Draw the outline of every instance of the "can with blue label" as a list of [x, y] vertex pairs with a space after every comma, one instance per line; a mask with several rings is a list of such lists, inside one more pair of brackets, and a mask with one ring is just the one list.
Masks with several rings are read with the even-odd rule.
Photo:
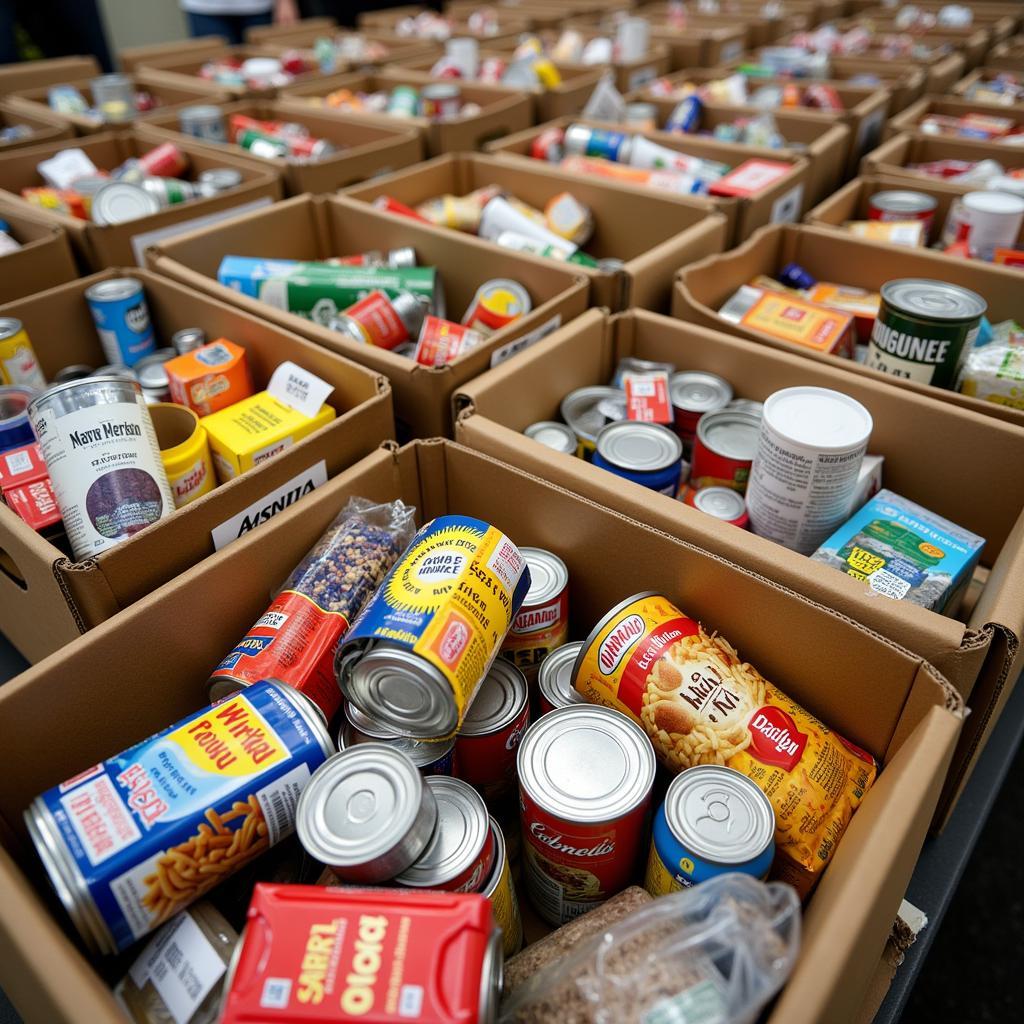
[[702, 764], [690, 768], [675, 777], [668, 788], [664, 802], [655, 816], [644, 888], [655, 897], [679, 891], [724, 873], [739, 872], [761, 879], [766, 877], [774, 857], [775, 816], [769, 799], [756, 783], [736, 770], [720, 765]]
[[648, 488], [674, 497], [678, 491], [684, 468], [682, 441], [674, 432], [658, 424], [629, 420], [624, 420], [606, 425], [598, 434], [592, 461], [594, 465]]
[[56, 892], [91, 951], [112, 954], [123, 950], [205, 894], [219, 882], [292, 833], [298, 798], [314, 772], [334, 750], [316, 708], [291, 687], [276, 681], [263, 681], [193, 714], [122, 753], [93, 766], [37, 797], [24, 814], [28, 830]]
[[421, 528], [345, 636], [334, 661], [343, 695], [373, 720], [399, 734], [422, 740], [452, 737], [500, 649], [504, 639], [530, 587], [530, 573], [521, 550], [497, 528], [476, 518], [445, 514]]
[[703, 110], [703, 105], [696, 93], [683, 98], [671, 112], [665, 124], [664, 130], [673, 133], [691, 133], [697, 130]]
[[626, 162], [632, 142], [632, 137], [619, 131], [594, 128], [586, 124], [574, 123], [566, 128], [563, 141], [563, 147], [566, 154], [601, 158], [616, 162]]
[[36, 393], [33, 389], [18, 385], [0, 385], [0, 453], [31, 444], [36, 440], [27, 410]]
[[134, 278], [115, 278], [99, 282], [89, 287], [85, 293], [107, 362], [133, 366], [145, 357], [156, 351], [156, 343], [142, 283]]

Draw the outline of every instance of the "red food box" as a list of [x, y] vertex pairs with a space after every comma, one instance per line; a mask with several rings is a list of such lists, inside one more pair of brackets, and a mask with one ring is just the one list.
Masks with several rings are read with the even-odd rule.
[[7, 451], [0, 456], [0, 491], [6, 504], [30, 526], [39, 533], [60, 523], [62, 518], [56, 502], [48, 472], [36, 442], [29, 445]]
[[711, 195], [742, 198], [754, 195], [775, 184], [792, 171], [792, 165], [783, 162], [755, 159], [750, 159], [741, 164], [720, 179], [712, 183], [709, 189]]

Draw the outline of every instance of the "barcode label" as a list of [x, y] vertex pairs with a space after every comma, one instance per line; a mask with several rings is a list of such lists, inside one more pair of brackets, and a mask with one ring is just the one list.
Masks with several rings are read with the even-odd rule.
[[423, 1000], [423, 987], [415, 985], [403, 985], [400, 992], [398, 1012], [401, 1017], [417, 1018], [421, 1016]]
[[290, 998], [291, 980], [286, 978], [267, 978], [264, 983], [259, 1005], [264, 1008], [277, 1009], [283, 1009], [287, 1007]]
[[301, 793], [310, 778], [310, 772], [307, 764], [303, 763], [255, 794], [268, 826], [270, 844], [274, 845], [292, 833], [294, 829], [296, 807]]
[[22, 450], [11, 453], [5, 457], [9, 473], [13, 475], [20, 474], [31, 470], [32, 466], [32, 459], [27, 451]]

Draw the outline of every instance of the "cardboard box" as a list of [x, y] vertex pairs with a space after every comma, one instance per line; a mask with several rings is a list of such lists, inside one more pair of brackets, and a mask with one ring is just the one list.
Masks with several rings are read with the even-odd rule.
[[[416, 163], [423, 158], [421, 137], [416, 131], [401, 128], [396, 120], [387, 127], [357, 115], [345, 116], [340, 113], [325, 114], [310, 108], [300, 113], [275, 101], [244, 100], [223, 105], [225, 124], [233, 113], [258, 119], [296, 122], [306, 127], [312, 136], [325, 139], [334, 145], [336, 152], [314, 162], [302, 162], [280, 158], [267, 159], [255, 156], [240, 146], [212, 147], [216, 152], [224, 151], [266, 163], [281, 176], [288, 194], [329, 192]], [[143, 127], [145, 136], [158, 140], [169, 139], [177, 144], [191, 139], [179, 131], [179, 114], [170, 112], [150, 118]]]
[[[198, 231], [153, 249], [148, 264], [157, 271], [280, 325], [390, 377], [395, 396], [395, 408], [400, 437], [450, 435], [452, 393], [461, 384], [582, 312], [587, 305], [587, 282], [570, 267], [555, 267], [550, 261], [503, 251], [470, 236], [458, 237], [445, 230], [387, 216], [351, 198], [304, 196]], [[217, 272], [222, 256], [235, 255], [312, 260], [404, 246], [414, 247], [421, 265], [438, 267], [451, 319], [460, 318], [481, 283], [493, 278], [510, 276], [525, 285], [533, 301], [533, 311], [494, 334], [485, 344], [442, 368], [427, 368], [387, 350], [361, 344], [323, 326], [242, 295], [216, 282]]]
[[[499, 18], [496, 32], [492, 33], [484, 32], [471, 26], [466, 19], [455, 18], [451, 23], [450, 38], [470, 37], [475, 38], [483, 45], [501, 47], [514, 47], [522, 35], [531, 31], [534, 23], [527, 17], [521, 17], [509, 8], [507, 17], [502, 8], [491, 8], [498, 12]], [[443, 47], [445, 41], [429, 36], [407, 35], [398, 33], [395, 29], [398, 20], [392, 27], [377, 26], [372, 30], [375, 37], [397, 46], [406, 43], [431, 43]]]
[[[517, 361], [469, 382], [458, 393], [457, 440], [634, 518], [801, 593], [887, 637], [941, 668], [972, 709], [942, 798], [945, 811], [973, 764], [986, 729], [1024, 664], [1019, 642], [1024, 633], [1024, 476], [1006, 488], [1004, 479], [993, 480], [990, 464], [1016, 465], [1024, 455], [1024, 432], [1005, 423], [888, 387], [869, 377], [855, 378], [832, 367], [763, 346], [754, 350], [744, 340], [637, 310], [609, 318], [592, 310], [548, 338]], [[609, 382], [619, 358], [625, 355], [672, 363], [680, 369], [708, 370], [728, 378], [738, 396], [759, 401], [783, 387], [799, 384], [834, 388], [863, 402], [875, 421], [868, 450], [885, 456], [884, 486], [986, 537], [982, 572], [961, 621], [907, 603], [885, 599], [836, 570], [572, 457], [547, 448], [520, 433], [530, 422], [558, 417], [561, 398], [576, 387]], [[937, 448], [946, 462], [956, 466], [957, 488], [922, 454]]]
[[24, 204], [0, 197], [0, 220], [6, 221], [11, 227], [11, 233], [22, 245], [21, 249], [0, 257], [0, 304], [76, 279], [78, 272], [66, 231], [43, 216], [26, 208]]
[[964, 57], [966, 72], [980, 64], [993, 44], [992, 32], [988, 27], [974, 23], [963, 27], [943, 25], [936, 25], [923, 32], [908, 33], [893, 17], [876, 17], [869, 12], [856, 18], [852, 18], [840, 23], [839, 30], [846, 31], [861, 26], [869, 28], [876, 36], [911, 34], [924, 45], [938, 46], [945, 45], [951, 46]]
[[[49, 87], [45, 86], [10, 93], [8, 100], [11, 107], [38, 116], [49, 116], [71, 126], [77, 134], [84, 135], [123, 129], [133, 123], [139, 124], [157, 116], [167, 116], [169, 111], [192, 105], [226, 101], [231, 98], [226, 91], [213, 92], [203, 88], [188, 87], [168, 82], [142, 71], [131, 76], [135, 91], [145, 91], [155, 99], [158, 105], [152, 112], [140, 112], [130, 123], [102, 123], [80, 114], [63, 114], [50, 110], [47, 99]], [[82, 78], [66, 83], [79, 90], [90, 105], [94, 105], [91, 85], [93, 78]]]
[[594, 180], [582, 182], [536, 160], [528, 169], [490, 156], [463, 154], [440, 157], [416, 167], [345, 190], [347, 196], [370, 204], [378, 196], [389, 195], [412, 207], [442, 194], [462, 195], [489, 185], [498, 185], [519, 199], [541, 209], [551, 198], [567, 190], [593, 211], [596, 233], [582, 250], [598, 259], [611, 257], [625, 261], [621, 272], [617, 273], [554, 261], [589, 279], [590, 304], [619, 310], [633, 306], [665, 310], [671, 298], [672, 278], [678, 267], [725, 247], [726, 219], [699, 204], [652, 191], [645, 194]]
[[275, 44], [299, 32], [327, 35], [333, 34], [339, 27], [335, 18], [327, 16], [303, 17], [286, 24], [256, 25], [248, 27], [245, 31], [245, 40], [256, 45]]
[[[778, 151], [730, 143], [722, 143], [705, 138], [658, 132], [639, 132], [624, 126], [578, 118], [565, 117], [500, 139], [486, 146], [485, 151], [513, 161], [519, 166], [538, 163], [529, 157], [532, 141], [543, 132], [555, 126], [565, 127], [573, 122], [606, 129], [610, 128], [631, 135], [643, 135], [664, 146], [705, 159], [726, 163], [734, 168], [748, 159], [759, 158], [789, 164], [792, 170], [773, 185], [750, 197], [741, 198], [692, 195], [687, 197], [725, 215], [728, 221], [728, 237], [734, 240], [747, 237], [751, 231], [765, 224], [780, 221], [797, 220], [808, 204], [809, 163], [804, 157], [776, 156]], [[620, 187], [648, 194], [662, 191], [620, 182]], [[594, 181], [593, 176], [566, 172], [579, 181]]]
[[[996, 34], [997, 39], [1005, 38], [1021, 28], [1024, 23], [1019, 4], [1010, 0], [993, 0], [993, 2], [972, 2], [970, 6], [972, 13], [972, 24], [990, 26]], [[946, 5], [944, 0], [923, 0], [914, 4], [919, 10], [932, 12], [936, 14]]]
[[[912, 169], [908, 165], [947, 159], [954, 159], [975, 162], [987, 159], [995, 160], [1007, 169], [1024, 168], [1024, 148], [947, 136], [924, 135], [916, 132], [906, 132], [890, 138], [864, 157], [861, 164], [861, 173], [885, 173], [906, 179], [910, 188], [910, 182], [923, 184], [942, 180]], [[995, 113], [1004, 109], [992, 106], [991, 111]]]
[[[351, 495], [416, 503], [422, 520], [449, 512], [475, 516], [494, 523], [518, 543], [552, 548], [564, 558], [570, 571], [573, 635], [581, 637], [615, 603], [638, 590], [663, 589], [684, 609], [721, 629], [746, 657], [808, 710], [883, 761], [883, 769], [855, 815], [803, 916], [800, 953], [793, 974], [764, 1019], [770, 1024], [853, 1021], [875, 972], [923, 840], [943, 773], [960, 725], [961, 703], [946, 681], [927, 663], [818, 604], [539, 480], [451, 443], [434, 442], [372, 455], [252, 536], [196, 568], [63, 652], [6, 684], [0, 692], [3, 852], [0, 856], [0, 984], [28, 1022], [118, 1024], [123, 1018], [91, 959], [68, 936], [70, 928], [54, 901], [23, 827], [21, 812], [38, 793], [203, 705], [208, 672], [265, 609], [268, 591], [289, 573]], [[779, 637], [814, 638], [813, 651], [805, 642], [779, 642]], [[61, 715], [47, 714], [59, 689]], [[182, 623], [188, 623], [188, 644], [181, 643]]]
[[[685, 12], [684, 27], [674, 20], [669, 3], [644, 5], [638, 13], [651, 20], [652, 30], [660, 37], [668, 37], [669, 44], [674, 50], [685, 45], [682, 38], [691, 27], [701, 32], [717, 29], [730, 29], [726, 45], [719, 50], [715, 64], [738, 57], [743, 50], [769, 45], [783, 37], [810, 27], [810, 21], [806, 13], [797, 13], [789, 4], [779, 5], [779, 10], [769, 9], [767, 14], [761, 4], [729, 6], [727, 13], [707, 14], [694, 11]], [[737, 51], [734, 41], [736, 28], [742, 32], [742, 47]]]
[[[0, 629], [29, 660], [39, 659], [93, 627], [213, 553], [215, 546], [211, 531], [245, 513], [255, 516], [263, 509], [295, 500], [314, 482], [322, 483], [393, 435], [391, 394], [386, 380], [271, 323], [149, 272], [132, 269], [104, 272], [0, 307], [0, 315], [19, 317], [28, 332], [47, 378], [64, 366], [79, 363], [95, 366], [106, 362], [83, 291], [96, 281], [124, 275], [141, 279], [158, 339], [167, 344], [174, 330], [201, 326], [211, 339], [223, 336], [244, 346], [256, 387], [263, 387], [279, 363], [289, 359], [335, 386], [327, 401], [338, 412], [335, 421], [263, 465], [216, 489], [127, 541], [85, 562], [75, 562], [65, 551], [40, 537], [5, 507], [0, 507], [0, 548], [4, 553], [0, 583]], [[240, 521], [224, 528], [223, 544], [246, 522]]]
[[1019, 35], [1002, 41], [992, 49], [986, 58], [986, 66], [992, 70], [1018, 71], [1024, 64], [1024, 35]]
[[[363, 116], [385, 125], [414, 128], [422, 134], [427, 156], [479, 149], [488, 141], [527, 128], [532, 122], [532, 104], [529, 96], [494, 87], [475, 84], [466, 84], [461, 87], [464, 101], [478, 104], [482, 111], [478, 114], [446, 121], [433, 121], [422, 117], [396, 118], [386, 114], [367, 114]], [[398, 85], [422, 86], [422, 78], [396, 66], [371, 74], [361, 73], [332, 75], [307, 84], [291, 86], [282, 91], [281, 101], [294, 104], [297, 111], [317, 102], [334, 91], [342, 89], [359, 92], [389, 91]]]
[[438, 57], [443, 51], [443, 45], [435, 40], [396, 37], [391, 33], [371, 31], [354, 32], [338, 30], [330, 32], [304, 30], [290, 35], [282, 35], [264, 45], [265, 49], [276, 54], [297, 50], [310, 60], [319, 64], [314, 49], [316, 41], [326, 36], [336, 42], [356, 36], [364, 42], [374, 44], [375, 57], [366, 56], [348, 63], [342, 62], [329, 73], [365, 71], [400, 61], [431, 56]]
[[31, 134], [20, 140], [0, 141], [0, 155], [30, 146], [71, 138], [74, 134], [70, 126], [60, 120], [49, 109], [44, 113], [29, 113], [19, 105], [13, 105], [7, 99], [0, 100], [0, 127], [23, 125], [31, 128]]
[[13, 91], [60, 83], [66, 80], [98, 75], [102, 73], [96, 58], [90, 55], [25, 61], [0, 67], [0, 98]]
[[132, 73], [153, 61], [159, 61], [173, 56], [188, 55], [198, 57], [208, 53], [216, 54], [223, 51], [229, 44], [227, 38], [217, 35], [204, 36], [126, 48], [119, 51], [118, 56], [122, 71]]
[[760, 274], [773, 275], [789, 262], [796, 262], [818, 280], [855, 286], [876, 294], [887, 280], [912, 277], [951, 281], [981, 294], [988, 303], [987, 317], [994, 323], [1019, 316], [1021, 279], [1019, 271], [974, 260], [954, 261], [939, 253], [865, 241], [835, 230], [803, 226], [772, 226], [756, 233], [748, 242], [720, 256], [710, 257], [682, 269], [677, 276], [672, 315], [768, 346], [799, 354], [803, 358], [826, 362], [854, 377], [874, 379], [894, 388], [931, 397], [948, 405], [978, 412], [1024, 426], [1024, 412], [924, 384], [893, 377], [845, 359], [792, 346], [723, 319], [717, 311], [736, 290]]
[[28, 147], [0, 157], [0, 193], [33, 210], [37, 210], [51, 222], [64, 227], [78, 256], [86, 265], [98, 270], [109, 266], [141, 264], [145, 244], [189, 228], [195, 222], [205, 223], [207, 218], [217, 219], [236, 207], [252, 208], [272, 203], [283, 196], [282, 184], [275, 170], [258, 159], [238, 156], [189, 141], [178, 146], [190, 159], [190, 170], [186, 176], [193, 179], [202, 171], [214, 167], [233, 167], [242, 174], [242, 183], [237, 187], [219, 194], [164, 209], [152, 215], [119, 225], [99, 225], [33, 206], [20, 198], [22, 188], [41, 186], [45, 183], [35, 170], [39, 162], [66, 148], [80, 148], [100, 169], [112, 169], [131, 157], [138, 156], [152, 149], [157, 143], [135, 128], [40, 146]]
[[747, 29], [734, 21], [731, 26], [702, 25], [697, 21], [692, 28], [688, 25], [686, 29], [676, 29], [666, 25], [656, 24], [651, 27], [651, 38], [667, 48], [670, 55], [670, 70], [674, 71], [693, 66], [710, 67], [739, 58], [748, 45]]
[[[989, 66], [987, 64], [976, 68], [957, 82], [948, 90], [956, 97], [968, 98], [970, 91], [978, 83], [990, 81], [995, 79], [1007, 70], [998, 66]], [[1018, 65], [1010, 70], [1020, 73], [1022, 67]], [[1002, 104], [992, 104], [997, 109], [1004, 109]]]
[[[929, 95], [916, 102], [896, 116], [890, 119], [885, 128], [885, 138], [906, 132], [916, 132], [921, 121], [930, 115], [961, 117], [971, 114], [977, 114], [1011, 119], [1019, 126], [1024, 125], [1024, 104], [1013, 105], [997, 108], [990, 105], [947, 96]], [[943, 137], [959, 140], [959, 136], [942, 133]]]

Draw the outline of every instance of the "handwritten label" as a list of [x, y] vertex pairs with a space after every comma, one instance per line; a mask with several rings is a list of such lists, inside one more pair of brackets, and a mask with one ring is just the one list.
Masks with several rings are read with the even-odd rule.
[[311, 418], [317, 415], [326, 399], [334, 389], [332, 385], [294, 363], [286, 360], [280, 364], [274, 372], [267, 387], [268, 393], [296, 411]]

